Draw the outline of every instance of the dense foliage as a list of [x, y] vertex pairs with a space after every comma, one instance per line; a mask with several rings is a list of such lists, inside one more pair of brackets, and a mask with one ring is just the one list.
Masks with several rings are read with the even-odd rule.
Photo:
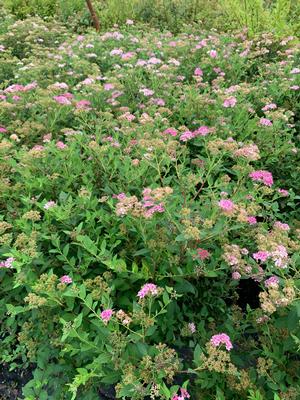
[[[109, 29], [114, 24], [125, 24], [127, 19], [133, 19], [161, 29], [168, 29], [174, 33], [185, 31], [185, 25], [195, 23], [203, 29], [210, 29], [215, 28], [222, 31], [247, 27], [250, 35], [264, 31], [271, 31], [277, 35], [300, 34], [300, 0], [93, 0], [92, 2], [97, 12], [103, 29]], [[44, 18], [55, 17], [68, 24], [69, 28], [80, 31], [91, 25], [91, 20], [85, 0], [2, 0], [5, 7], [18, 18], [25, 18], [29, 15], [33, 16], [37, 15]]]
[[245, 31], [232, 35], [186, 27], [186, 33], [175, 35], [139, 26], [128, 20], [126, 26], [98, 35], [92, 32], [76, 36], [54, 21], [44, 22], [37, 17], [15, 22], [9, 16], [0, 24], [0, 205], [0, 311], [1, 363], [34, 369], [33, 378], [24, 388], [24, 399], [99, 399], [98, 388], [114, 385], [118, 399], [235, 399], [298, 400], [300, 388], [299, 376], [300, 312], [299, 240], [300, 234], [299, 202], [300, 50], [293, 36], [277, 39], [270, 33], [249, 40]]

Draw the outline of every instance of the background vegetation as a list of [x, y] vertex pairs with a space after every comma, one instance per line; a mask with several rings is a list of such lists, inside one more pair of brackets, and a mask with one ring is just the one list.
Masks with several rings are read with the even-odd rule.
[[[212, 28], [220, 30], [231, 30], [247, 26], [250, 35], [263, 31], [271, 31], [278, 35], [285, 34], [300, 34], [300, 2], [296, 0], [93, 0], [100, 19], [101, 25], [104, 30], [115, 24], [123, 24], [129, 19], [149, 24], [161, 29], [168, 29], [173, 32], [178, 32], [184, 30], [184, 26], [191, 23], [200, 24], [201, 28]], [[84, 0], [4, 0], [4, 7], [20, 19], [30, 15], [37, 15], [44, 18], [55, 17], [68, 24], [76, 30], [80, 30], [85, 27], [90, 25], [90, 17]]]

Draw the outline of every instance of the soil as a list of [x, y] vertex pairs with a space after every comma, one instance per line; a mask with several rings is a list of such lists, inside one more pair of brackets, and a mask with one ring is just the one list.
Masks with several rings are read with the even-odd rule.
[[21, 369], [17, 369], [13, 371], [9, 371], [8, 365], [2, 364], [0, 368], [0, 400], [16, 400], [22, 397], [22, 388], [32, 377], [32, 373], [30, 368], [25, 370]]

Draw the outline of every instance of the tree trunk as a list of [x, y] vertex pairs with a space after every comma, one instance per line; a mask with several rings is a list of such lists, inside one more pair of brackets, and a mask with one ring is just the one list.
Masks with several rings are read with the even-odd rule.
[[92, 18], [94, 27], [95, 27], [96, 31], [99, 31], [100, 29], [100, 23], [98, 17], [92, 4], [91, 0], [86, 0], [86, 3]]

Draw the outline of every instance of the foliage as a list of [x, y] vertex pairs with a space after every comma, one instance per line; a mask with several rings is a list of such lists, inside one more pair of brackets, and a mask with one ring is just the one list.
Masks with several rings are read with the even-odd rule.
[[[125, 24], [127, 19], [133, 19], [138, 22], [147, 23], [160, 29], [167, 29], [175, 33], [184, 31], [186, 24], [194, 23], [204, 28], [216, 28], [220, 30], [230, 30], [246, 27], [251, 35], [264, 31], [273, 31], [276, 35], [291, 34], [299, 34], [299, 28], [300, 5], [299, 0], [177, 0], [94, 0], [94, 4], [98, 11], [102, 29], [108, 29], [115, 24]], [[42, 17], [56, 17], [77, 31], [81, 31], [92, 23], [84, 0], [4, 0], [5, 7], [18, 18], [24, 18], [28, 15], [38, 15]]]
[[33, 368], [33, 379], [22, 389], [26, 400], [97, 399], [99, 388], [115, 386], [117, 398], [134, 399], [212, 399], [297, 399], [300, 387], [299, 376], [300, 305], [299, 244], [300, 231], [299, 202], [300, 54], [298, 44], [290, 37], [277, 38], [271, 32], [249, 40], [244, 31], [233, 34], [220, 34], [187, 25], [184, 33], [174, 35], [128, 21], [121, 29], [114, 28], [100, 35], [91, 30], [82, 35], [76, 35], [54, 20], [46, 22], [36, 16], [22, 21], [0, 21], [0, 205], [0, 309], [1, 361], [14, 367]]

